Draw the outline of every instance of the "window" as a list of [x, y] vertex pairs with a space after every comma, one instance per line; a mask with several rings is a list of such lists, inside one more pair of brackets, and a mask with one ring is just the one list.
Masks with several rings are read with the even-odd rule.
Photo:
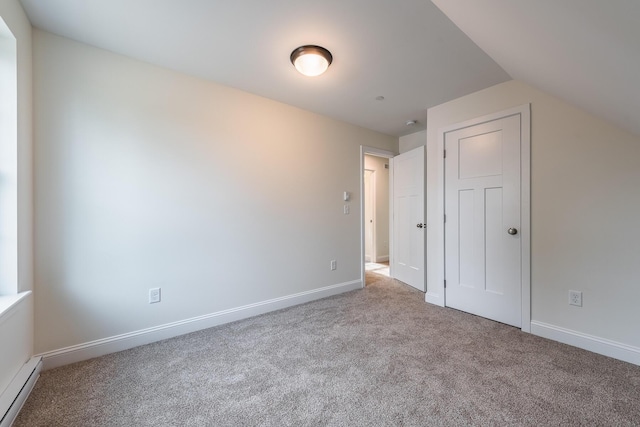
[[16, 40], [4, 21], [0, 17], [0, 296], [13, 295], [18, 292], [17, 277], [17, 127], [17, 59]]

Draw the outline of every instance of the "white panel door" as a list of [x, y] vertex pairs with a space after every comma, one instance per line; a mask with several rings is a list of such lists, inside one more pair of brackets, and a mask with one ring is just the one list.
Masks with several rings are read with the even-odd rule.
[[424, 173], [425, 151], [423, 146], [394, 157], [393, 162], [393, 195], [394, 199], [393, 226], [393, 266], [392, 271], [395, 278], [412, 286], [425, 293], [425, 249], [424, 202]]
[[520, 169], [521, 141], [520, 116], [515, 115], [445, 133], [445, 216], [445, 255], [446, 305], [461, 310], [511, 325], [520, 327], [522, 322], [521, 269], [522, 251], [519, 231], [521, 214], [521, 173]]
[[371, 170], [365, 169], [364, 174], [364, 209], [365, 231], [365, 262], [376, 262], [375, 249], [374, 219], [375, 213], [375, 171]]

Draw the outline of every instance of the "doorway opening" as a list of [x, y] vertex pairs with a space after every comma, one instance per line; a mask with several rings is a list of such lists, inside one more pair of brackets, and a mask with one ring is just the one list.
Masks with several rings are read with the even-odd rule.
[[392, 277], [390, 269], [390, 261], [392, 257], [391, 221], [392, 217], [391, 172], [393, 153], [368, 147], [361, 147], [361, 197], [362, 275], [363, 286], [367, 285], [366, 272]]

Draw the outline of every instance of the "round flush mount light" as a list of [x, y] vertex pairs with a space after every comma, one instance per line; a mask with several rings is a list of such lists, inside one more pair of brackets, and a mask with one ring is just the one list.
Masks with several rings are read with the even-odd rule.
[[290, 60], [295, 67], [301, 74], [312, 77], [320, 75], [326, 71], [333, 59], [332, 54], [326, 49], [322, 47], [314, 45], [305, 45], [294, 49], [290, 56]]
[[405, 124], [407, 126], [412, 126], [417, 124], [417, 120], [407, 120]]

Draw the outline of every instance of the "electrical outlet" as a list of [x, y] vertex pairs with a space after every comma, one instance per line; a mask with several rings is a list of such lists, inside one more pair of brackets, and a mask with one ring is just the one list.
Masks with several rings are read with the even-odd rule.
[[582, 306], [582, 292], [578, 291], [570, 290], [569, 293], [569, 304], [572, 305], [580, 307]]
[[152, 288], [150, 289], [149, 290], [149, 304], [155, 303], [159, 303], [161, 300], [161, 288]]
[[349, 205], [344, 205], [343, 210], [344, 214], [347, 215], [350, 213], [350, 209]]
[[330, 263], [330, 269], [332, 270], [336, 270], [337, 268], [337, 264], [336, 260], [331, 260]]

